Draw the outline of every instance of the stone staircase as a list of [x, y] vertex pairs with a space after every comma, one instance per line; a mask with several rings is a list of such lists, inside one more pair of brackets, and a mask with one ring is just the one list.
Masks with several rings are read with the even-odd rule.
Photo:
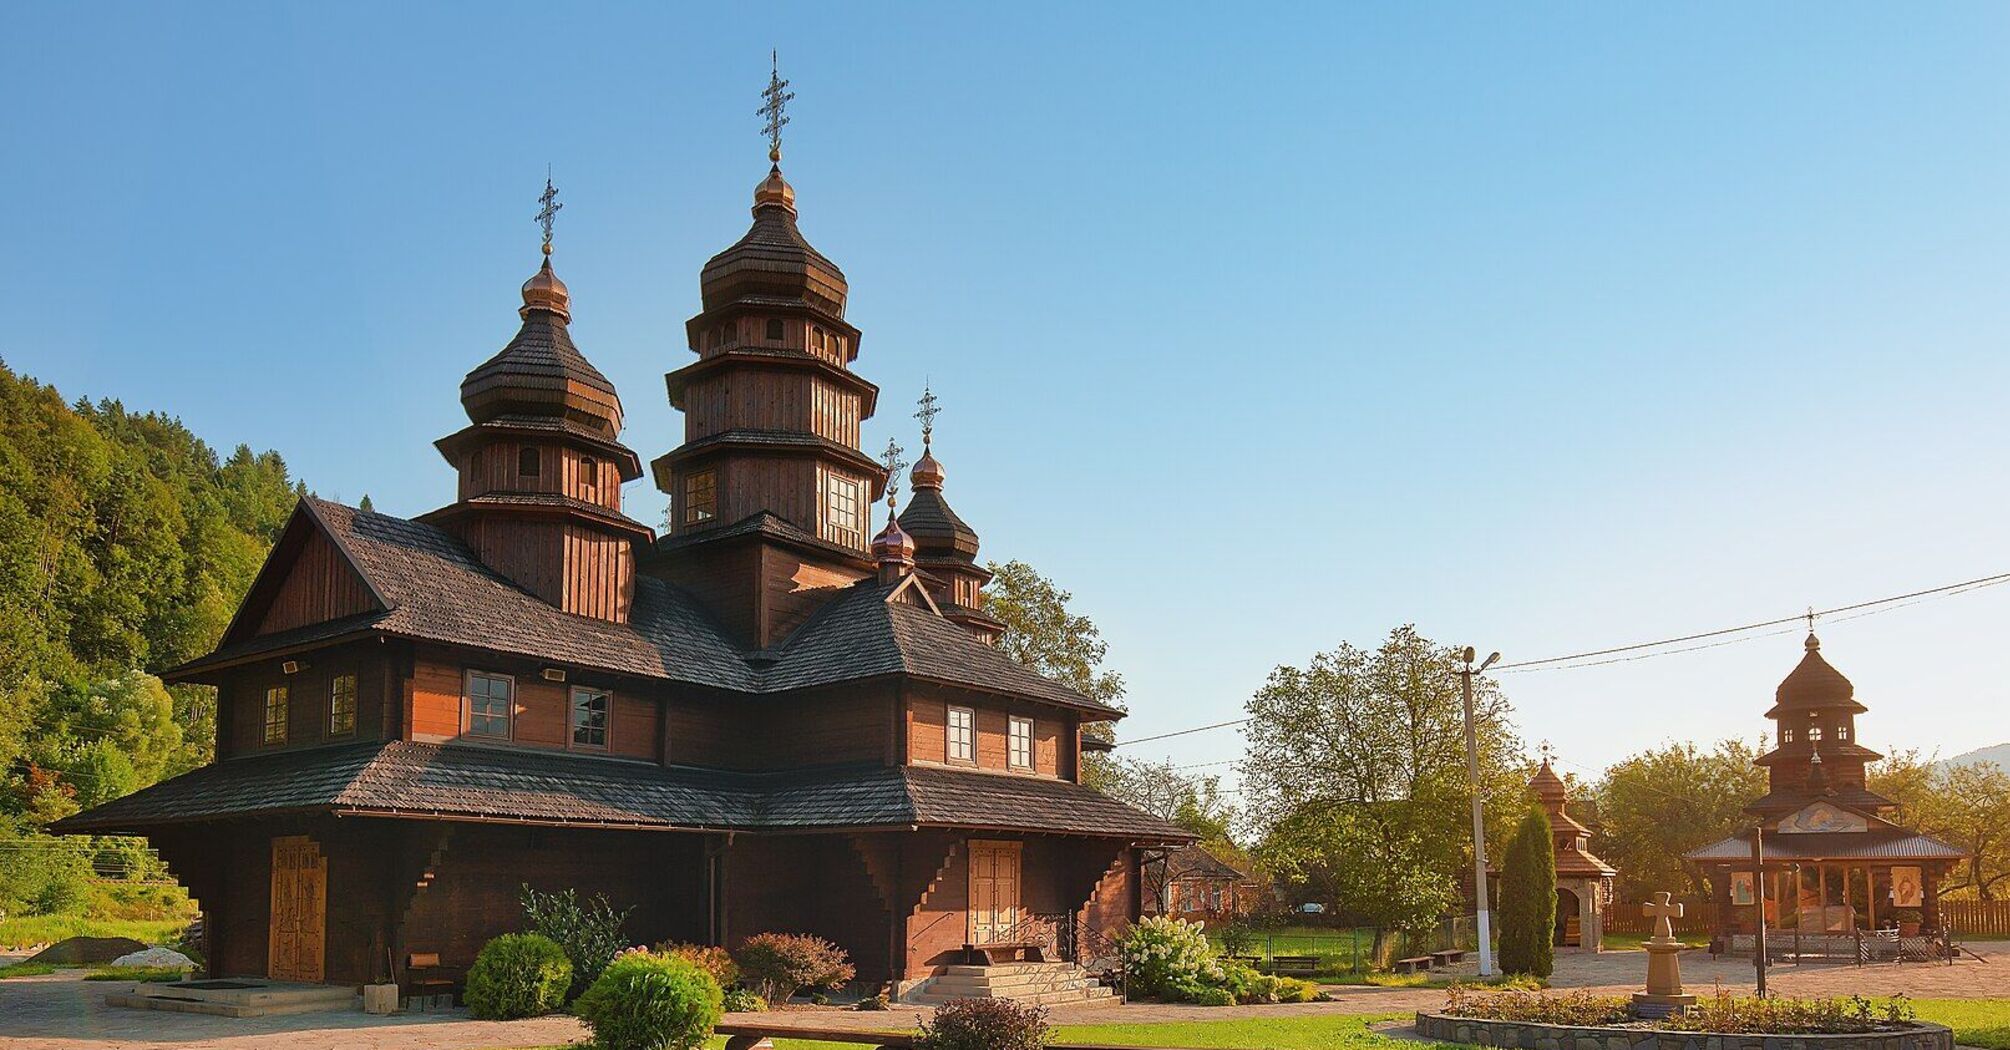
[[963, 998], [999, 998], [1040, 1005], [1085, 1002], [1112, 998], [1114, 993], [1076, 964], [1063, 962], [1019, 962], [988, 965], [953, 965], [904, 996], [904, 1002], [932, 1006]]

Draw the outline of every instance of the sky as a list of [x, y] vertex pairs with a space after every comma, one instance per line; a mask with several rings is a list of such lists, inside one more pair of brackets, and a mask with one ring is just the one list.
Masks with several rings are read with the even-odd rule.
[[[533, 216], [548, 166], [562, 193], [554, 262], [574, 294], [574, 339], [624, 394], [628, 441], [647, 461], [682, 440], [660, 376], [692, 360], [682, 338], [703, 261], [741, 235], [766, 159], [756, 109], [774, 48], [796, 94], [784, 149], [806, 236], [848, 274], [862, 373], [883, 389], [863, 444], [919, 446], [912, 400], [933, 384], [948, 498], [982, 535], [984, 557], [1026, 560], [1071, 591], [1129, 683], [1128, 738], [1232, 719], [1273, 668], [1413, 622], [1429, 637], [1522, 661], [1708, 630], [2007, 572], [2010, 334], [2010, 6], [1980, 4], [1386, 5], [365, 4], [27, 5], [11, 11], [0, 120], [5, 362], [64, 391], [174, 413], [216, 447], [274, 448], [320, 494], [411, 516], [450, 501], [453, 477], [429, 443], [463, 425], [457, 382], [515, 333], [519, 286], [539, 261]], [[1794, 630], [1648, 660], [1501, 676], [1522, 734], [1581, 776], [1657, 743], [1759, 735], [1773, 688], [1802, 655]], [[1825, 655], [1857, 684], [1866, 744], [1948, 755], [2010, 739], [2009, 586], [1819, 624]], [[1232, 728], [1136, 745], [1140, 757], [1220, 763], [1240, 753]], [[624, 491], [631, 514], [655, 523], [663, 500], [644, 479]]]

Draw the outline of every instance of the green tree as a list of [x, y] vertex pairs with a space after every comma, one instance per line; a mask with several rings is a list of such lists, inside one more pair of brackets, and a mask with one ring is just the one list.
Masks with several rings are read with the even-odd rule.
[[[1107, 645], [1093, 621], [1068, 607], [1074, 596], [1022, 561], [986, 564], [994, 579], [985, 588], [985, 610], [1005, 625], [998, 644], [1002, 651], [1026, 667], [1072, 687], [1092, 699], [1122, 711], [1125, 686], [1121, 674], [1103, 667]], [[1090, 751], [1083, 756], [1082, 782], [1105, 792], [1113, 785], [1118, 772], [1107, 755]], [[1095, 722], [1084, 725], [1084, 735], [1107, 742], [1115, 738], [1111, 723]]]
[[1983, 761], [1955, 764], [1921, 761], [1917, 750], [1895, 753], [1867, 769], [1867, 787], [1899, 804], [1898, 821], [1968, 851], [1969, 858], [1960, 864], [1940, 890], [1943, 895], [1996, 901], [2010, 880], [2010, 773], [1996, 763]]
[[1254, 852], [1258, 864], [1300, 888], [1300, 894], [1373, 928], [1372, 955], [1380, 961], [1389, 932], [1415, 933], [1428, 928], [1459, 903], [1456, 883], [1443, 870], [1443, 844], [1422, 804], [1405, 801], [1370, 803], [1305, 803], [1274, 821]]
[[1753, 747], [1738, 740], [1724, 740], [1707, 752], [1689, 743], [1673, 743], [1630, 756], [1608, 768], [1595, 789], [1601, 830], [1594, 851], [1619, 870], [1618, 883], [1623, 898], [1642, 900], [1655, 891], [1687, 891], [1706, 898], [1710, 890], [1701, 868], [1682, 858], [1689, 851], [1731, 835], [1751, 821], [1742, 809], [1766, 791], [1766, 773], [1751, 763], [1757, 753]]
[[1502, 971], [1546, 977], [1553, 972], [1553, 933], [1556, 915], [1555, 868], [1551, 826], [1545, 810], [1533, 805], [1518, 825], [1502, 866], [1499, 948]]

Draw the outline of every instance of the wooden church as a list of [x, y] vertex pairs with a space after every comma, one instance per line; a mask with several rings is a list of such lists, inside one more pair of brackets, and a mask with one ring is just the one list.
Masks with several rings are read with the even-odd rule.
[[982, 965], [1033, 960], [1069, 968], [1139, 913], [1140, 852], [1188, 843], [1193, 836], [1081, 785], [1084, 728], [1123, 713], [1022, 667], [994, 646], [1003, 625], [987, 614], [977, 535], [944, 499], [944, 468], [928, 451], [912, 469], [912, 502], [874, 534], [873, 506], [900, 477], [861, 450], [860, 423], [875, 413], [878, 388], [854, 370], [863, 335], [846, 317], [847, 279], [799, 230], [795, 192], [779, 170], [780, 80], [771, 84], [772, 169], [755, 190], [751, 229], [702, 268], [700, 307], [685, 327], [694, 361], [666, 375], [669, 401], [685, 415], [684, 441], [649, 465], [671, 508], [666, 536], [623, 514], [622, 486], [645, 473], [623, 438], [622, 400], [571, 339], [569, 292], [552, 268], [548, 187], [544, 265], [523, 285], [518, 333], [461, 384], [468, 425], [435, 443], [459, 476], [453, 502], [410, 521], [311, 498], [302, 501], [216, 650], [167, 676], [217, 690], [216, 762], [63, 821], [59, 831], [144, 835], [201, 903], [212, 975], [348, 984], [437, 978], [462, 972], [489, 937], [521, 928], [520, 886], [598, 894], [627, 909], [632, 943], [676, 940], [728, 945], [771, 930], [821, 934], [847, 950], [863, 983], [915, 998], [983, 992]]

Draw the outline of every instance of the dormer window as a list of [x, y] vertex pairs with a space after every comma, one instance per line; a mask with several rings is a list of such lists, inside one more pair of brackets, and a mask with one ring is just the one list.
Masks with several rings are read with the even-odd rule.
[[766, 339], [771, 342], [781, 342], [784, 338], [785, 333], [784, 322], [779, 318], [770, 318], [766, 323]]
[[541, 459], [540, 450], [534, 446], [527, 446], [520, 449], [518, 457], [518, 473], [521, 478], [536, 478], [541, 476]]

